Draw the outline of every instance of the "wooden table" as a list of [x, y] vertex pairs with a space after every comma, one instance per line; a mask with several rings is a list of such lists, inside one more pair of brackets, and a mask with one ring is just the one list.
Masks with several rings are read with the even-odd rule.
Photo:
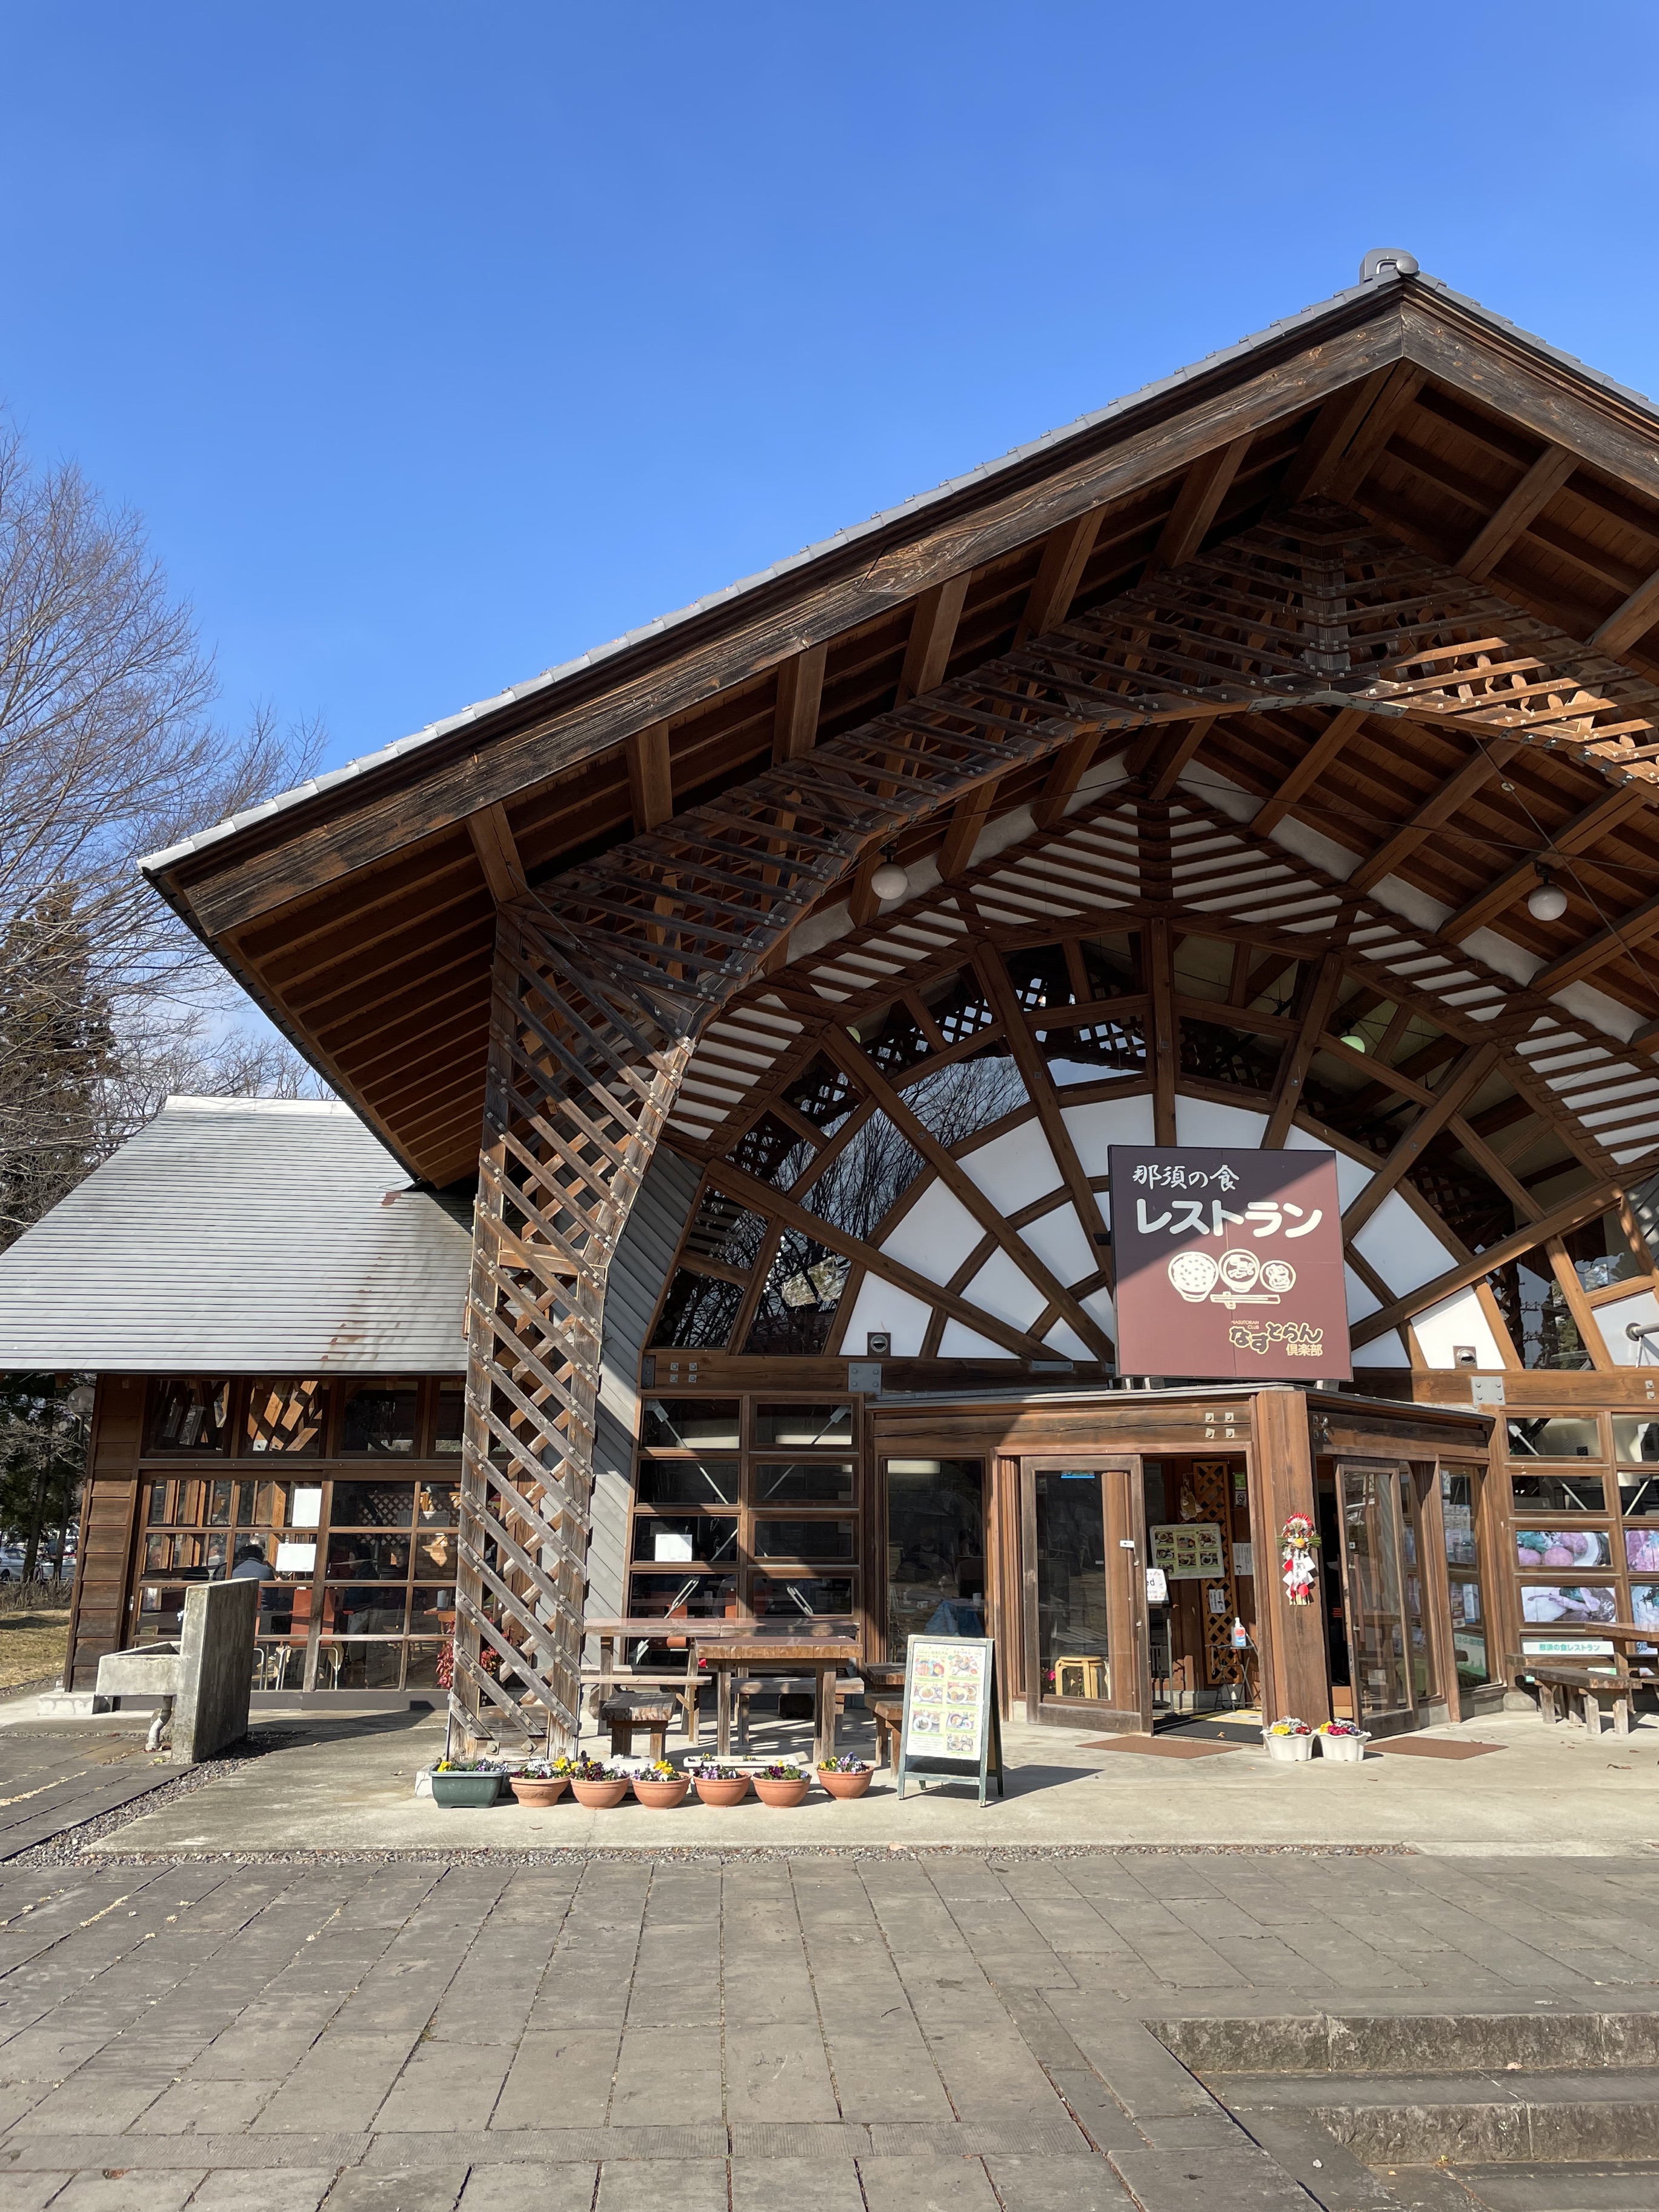
[[702, 1664], [718, 1680], [717, 1756], [723, 1759], [731, 1757], [733, 1676], [738, 1674], [812, 1674], [815, 1684], [813, 1766], [835, 1756], [836, 1722], [836, 1678], [844, 1665], [849, 1667], [857, 1660], [858, 1644], [853, 1638], [757, 1636], [748, 1623], [749, 1634], [714, 1639], [698, 1655]]
[[[696, 1746], [698, 1734], [697, 1697], [700, 1658], [705, 1645], [737, 1635], [753, 1636], [753, 1622], [727, 1618], [697, 1619], [659, 1616], [588, 1617], [583, 1623], [584, 1634], [596, 1637], [600, 1654], [598, 1668], [582, 1667], [580, 1677], [595, 1717], [611, 1690], [624, 1690], [631, 1686], [672, 1689], [684, 1700], [688, 1743]], [[684, 1642], [687, 1662], [683, 1671], [653, 1670], [641, 1673], [617, 1662], [617, 1647], [633, 1642]]]

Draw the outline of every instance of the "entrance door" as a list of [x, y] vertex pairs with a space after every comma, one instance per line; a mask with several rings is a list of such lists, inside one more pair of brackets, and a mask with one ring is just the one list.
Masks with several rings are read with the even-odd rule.
[[1342, 1575], [1354, 1717], [1363, 1725], [1386, 1734], [1424, 1725], [1425, 1708], [1437, 1698], [1431, 1648], [1424, 1607], [1421, 1537], [1423, 1502], [1411, 1467], [1401, 1462], [1344, 1462], [1336, 1467], [1336, 1484]]
[[1151, 1732], [1152, 1708], [1146, 1608], [1144, 1511], [1139, 1466], [1030, 1461], [1023, 1463], [1023, 1598], [1028, 1718], [1118, 1731]]

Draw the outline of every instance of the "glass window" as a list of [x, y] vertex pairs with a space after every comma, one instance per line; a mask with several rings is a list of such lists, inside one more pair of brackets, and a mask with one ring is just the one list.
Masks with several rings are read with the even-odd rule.
[[984, 1585], [983, 1468], [980, 1460], [890, 1460], [887, 1461], [887, 1638], [890, 1660], [903, 1661], [909, 1635], [920, 1632], [979, 1633], [962, 1623], [982, 1606]]
[[814, 1622], [825, 1630], [842, 1632], [849, 1626], [854, 1607], [854, 1585], [850, 1576], [757, 1575], [754, 1581], [753, 1613], [765, 1622], [767, 1633]]
[[925, 1167], [919, 1153], [884, 1113], [871, 1113], [802, 1195], [801, 1201], [815, 1216], [864, 1241], [872, 1241], [883, 1219]]
[[149, 1432], [149, 1449], [155, 1454], [197, 1453], [223, 1453], [228, 1449], [231, 1386], [229, 1381], [168, 1377], [157, 1386]]
[[738, 1201], [712, 1188], [705, 1191], [684, 1243], [689, 1255], [744, 1270], [752, 1270], [758, 1260], [769, 1224], [763, 1217], [744, 1208]]
[[1659, 1516], [1659, 1475], [1634, 1481], [1621, 1480], [1620, 1485], [1621, 1510], [1626, 1520], [1641, 1517]]
[[1533, 1625], [1560, 1624], [1565, 1626], [1580, 1626], [1592, 1623], [1618, 1620], [1616, 1587], [1609, 1583], [1562, 1586], [1523, 1583], [1521, 1588], [1522, 1615], [1524, 1621]]
[[331, 1689], [395, 1689], [400, 1686], [403, 1647], [397, 1643], [323, 1641], [319, 1649], [318, 1687]]
[[289, 1504], [294, 1486], [288, 1483], [244, 1481], [238, 1483], [236, 1517], [239, 1527], [270, 1528], [284, 1524], [289, 1518]]
[[1038, 1659], [1043, 1695], [1057, 1700], [1103, 1701], [1110, 1697], [1103, 1478], [1097, 1471], [1041, 1470], [1035, 1475], [1038, 1638]]
[[816, 1155], [817, 1146], [769, 1112], [766, 1112], [743, 1134], [726, 1156], [741, 1171], [786, 1191], [801, 1175]]
[[163, 1524], [167, 1521], [167, 1501], [168, 1485], [164, 1481], [154, 1481], [149, 1486], [146, 1519], [149, 1524]]
[[417, 1534], [415, 1541], [415, 1571], [417, 1576], [431, 1577], [453, 1577], [457, 1571], [458, 1557], [457, 1540], [453, 1534], [446, 1531], [432, 1534]]
[[447, 1376], [440, 1380], [436, 1396], [433, 1456], [459, 1456], [462, 1449], [465, 1409], [465, 1385], [463, 1378]]
[[681, 1267], [674, 1272], [651, 1343], [654, 1348], [717, 1349], [726, 1346], [745, 1297], [745, 1286]]
[[1659, 1583], [1632, 1584], [1631, 1591], [1632, 1625], [1659, 1630]]
[[907, 1085], [902, 1093], [903, 1103], [940, 1145], [951, 1150], [992, 1124], [1029, 1104], [1027, 1089], [1012, 1060], [994, 1048], [979, 1055], [936, 1068]]
[[1601, 1513], [1605, 1509], [1605, 1485], [1602, 1476], [1516, 1474], [1511, 1478], [1512, 1494], [1517, 1511], [1529, 1509], [1540, 1512]]
[[400, 1636], [405, 1629], [408, 1591], [399, 1584], [385, 1587], [367, 1583], [356, 1583], [325, 1593], [325, 1624], [331, 1633]]
[[1593, 1417], [1540, 1416], [1510, 1419], [1507, 1424], [1508, 1452], [1511, 1459], [1601, 1459], [1602, 1455], [1599, 1424]]
[[340, 1449], [342, 1455], [413, 1455], [415, 1446], [419, 1392], [413, 1380], [356, 1382], [345, 1386]]
[[418, 1527], [453, 1527], [458, 1525], [459, 1486], [452, 1483], [431, 1483], [418, 1485], [416, 1491], [416, 1518]]
[[412, 1483], [385, 1483], [338, 1480], [334, 1484], [331, 1522], [336, 1527], [408, 1528], [414, 1512], [416, 1487]]
[[1631, 1463], [1659, 1462], [1659, 1419], [1615, 1416], [1613, 1421], [1614, 1458], [1620, 1462]]
[[405, 1647], [407, 1654], [404, 1687], [436, 1690], [440, 1686], [438, 1678], [439, 1660], [445, 1647], [441, 1642], [411, 1643]]
[[1443, 1521], [1449, 1576], [1454, 1660], [1459, 1686], [1472, 1688], [1490, 1680], [1475, 1509], [1475, 1477], [1466, 1472], [1442, 1469], [1440, 1477]]
[[736, 1615], [739, 1610], [736, 1575], [636, 1571], [629, 1576], [629, 1616], [644, 1619], [717, 1618]]
[[246, 1425], [246, 1449], [252, 1452], [276, 1452], [316, 1455], [323, 1450], [325, 1437], [328, 1406], [327, 1385], [319, 1381], [255, 1380], [252, 1385]]
[[667, 1515], [636, 1515], [634, 1526], [634, 1556], [636, 1560], [660, 1564], [699, 1562], [716, 1565], [736, 1559], [738, 1522], [734, 1516]]
[[644, 1445], [660, 1448], [736, 1447], [738, 1443], [739, 1411], [738, 1400], [691, 1399], [647, 1399], [645, 1403], [642, 1437]]
[[757, 1445], [799, 1448], [819, 1445], [846, 1446], [852, 1441], [852, 1411], [849, 1404], [817, 1404], [805, 1405], [761, 1404], [755, 1410], [755, 1440]]
[[753, 1549], [756, 1559], [851, 1560], [854, 1554], [854, 1524], [850, 1520], [757, 1520], [754, 1524]]
[[1632, 1574], [1659, 1575], [1659, 1528], [1638, 1528], [1626, 1529], [1624, 1533], [1625, 1563]]
[[1611, 1562], [1611, 1540], [1606, 1532], [1553, 1528], [1547, 1530], [1521, 1528], [1516, 1530], [1517, 1563], [1522, 1569], [1534, 1571], [1607, 1566]]
[[851, 1504], [854, 1492], [854, 1468], [852, 1462], [757, 1462], [753, 1468], [753, 1503], [757, 1505]]
[[638, 1473], [638, 1498], [641, 1504], [664, 1506], [736, 1504], [738, 1498], [738, 1461], [696, 1459], [693, 1460], [641, 1460]]
[[1566, 1235], [1564, 1241], [1582, 1287], [1591, 1292], [1649, 1273], [1632, 1251], [1617, 1212], [1611, 1212]]
[[433, 1587], [416, 1587], [412, 1593], [409, 1624], [410, 1633], [434, 1633], [453, 1627], [455, 1610], [453, 1585]]
[[407, 1536], [373, 1536], [347, 1533], [331, 1534], [328, 1541], [326, 1573], [330, 1581], [406, 1579], [410, 1569], [410, 1547]]
[[824, 1352], [848, 1273], [848, 1261], [815, 1239], [789, 1226], [781, 1231], [778, 1245], [743, 1347], [746, 1354], [811, 1357]]

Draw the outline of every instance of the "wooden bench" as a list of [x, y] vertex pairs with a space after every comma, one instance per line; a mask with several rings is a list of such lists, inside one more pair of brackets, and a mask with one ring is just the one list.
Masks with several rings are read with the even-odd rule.
[[[738, 1741], [740, 1750], [745, 1753], [749, 1747], [749, 1732], [751, 1702], [756, 1697], [776, 1692], [781, 1698], [794, 1691], [796, 1685], [787, 1678], [779, 1683], [740, 1679], [734, 1686], [738, 1704]], [[860, 1677], [837, 1677], [835, 1686], [835, 1703], [837, 1717], [843, 1714], [848, 1697], [862, 1694], [866, 1685]], [[796, 1717], [810, 1717], [811, 1685], [810, 1678], [799, 1678], [807, 1692], [809, 1715]]]
[[668, 1700], [683, 1716], [683, 1725], [689, 1742], [695, 1745], [697, 1740], [696, 1708], [698, 1682], [695, 1674], [628, 1668], [613, 1665], [598, 1668], [585, 1665], [580, 1670], [580, 1682], [588, 1699], [590, 1713], [603, 1724], [604, 1709], [614, 1698], [631, 1696], [637, 1692], [650, 1693], [659, 1701]]
[[1505, 1664], [1513, 1680], [1528, 1681], [1539, 1691], [1540, 1717], [1552, 1723], [1569, 1718], [1571, 1699], [1577, 1698], [1584, 1725], [1593, 1735], [1601, 1733], [1601, 1699], [1611, 1700], [1614, 1736], [1627, 1737], [1632, 1729], [1633, 1693], [1640, 1687], [1655, 1686], [1659, 1679], [1652, 1668], [1632, 1668], [1623, 1651], [1617, 1651], [1595, 1664], [1576, 1664], [1563, 1656], [1509, 1654]]
[[877, 1766], [896, 1766], [895, 1747], [902, 1730], [904, 1700], [898, 1698], [876, 1698], [872, 1705], [877, 1733]]
[[602, 1705], [599, 1717], [601, 1725], [609, 1729], [612, 1757], [632, 1757], [635, 1733], [647, 1732], [653, 1761], [665, 1759], [666, 1735], [678, 1709], [678, 1700], [647, 1702], [624, 1696], [611, 1698]]

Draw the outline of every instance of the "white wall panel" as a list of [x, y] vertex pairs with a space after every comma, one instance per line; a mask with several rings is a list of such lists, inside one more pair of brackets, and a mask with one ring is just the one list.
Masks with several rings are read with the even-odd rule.
[[1042, 1341], [1062, 1357], [1092, 1361], [1097, 1356], [1092, 1348], [1085, 1345], [1068, 1323], [1061, 1321], [1048, 1332]]
[[1426, 1363], [1432, 1368], [1455, 1368], [1455, 1347], [1461, 1346], [1474, 1348], [1479, 1367], [1500, 1371], [1504, 1364], [1500, 1348], [1474, 1289], [1470, 1286], [1415, 1316], [1412, 1323]]
[[1357, 1373], [1366, 1368], [1407, 1369], [1411, 1364], [1404, 1345], [1398, 1332], [1394, 1332], [1356, 1348], [1353, 1353], [1353, 1364]]
[[880, 1249], [935, 1283], [947, 1281], [981, 1240], [986, 1231], [944, 1183], [936, 1180], [911, 1207]]
[[1114, 1301], [1110, 1292], [1103, 1288], [1090, 1293], [1079, 1301], [1085, 1309], [1115, 1341], [1116, 1328]]
[[1258, 1148], [1267, 1125], [1267, 1115], [1215, 1101], [1176, 1096], [1176, 1109], [1177, 1141], [1182, 1145], [1219, 1149], [1229, 1147]]
[[1110, 1144], [1151, 1146], [1154, 1141], [1153, 1106], [1149, 1096], [1108, 1101], [1064, 1108], [1061, 1115], [1087, 1176], [1103, 1176], [1108, 1172], [1107, 1149]]
[[986, 1312], [1021, 1328], [1027, 1328], [1048, 1303], [1042, 1293], [1021, 1270], [1006, 1252], [998, 1250], [972, 1279], [961, 1295]]
[[1012, 1213], [1060, 1187], [1063, 1180], [1039, 1125], [1034, 1120], [961, 1157], [959, 1163], [966, 1174], [1004, 1214]]
[[1650, 1290], [1639, 1290], [1629, 1297], [1620, 1298], [1595, 1310], [1607, 1351], [1615, 1363], [1623, 1365], [1653, 1365], [1659, 1362], [1659, 1333], [1641, 1340], [1631, 1338], [1627, 1332], [1631, 1324], [1659, 1331], [1659, 1304]]
[[1008, 1358], [1011, 1355], [1007, 1348], [984, 1338], [952, 1318], [947, 1322], [941, 1340], [939, 1356], [945, 1358]]
[[1397, 1191], [1391, 1191], [1352, 1243], [1397, 1294], [1403, 1294], [1432, 1279], [1455, 1264], [1456, 1256], [1437, 1238]]
[[1287, 1135], [1285, 1149], [1331, 1152], [1335, 1160], [1340, 1197], [1345, 1212], [1371, 1180], [1374, 1172], [1335, 1147], [1326, 1146], [1314, 1134], [1293, 1126]]
[[1366, 1316], [1380, 1310], [1382, 1301], [1376, 1297], [1352, 1268], [1345, 1264], [1345, 1277], [1348, 1319], [1351, 1328]]
[[1073, 1206], [1068, 1203], [1027, 1224], [1019, 1232], [1023, 1242], [1048, 1267], [1061, 1284], [1068, 1285], [1099, 1271], [1102, 1257], [1084, 1230]]
[[844, 1355], [856, 1359], [866, 1357], [866, 1332], [886, 1330], [892, 1335], [892, 1357], [920, 1357], [931, 1310], [910, 1294], [875, 1275], [866, 1273], [842, 1340]]

